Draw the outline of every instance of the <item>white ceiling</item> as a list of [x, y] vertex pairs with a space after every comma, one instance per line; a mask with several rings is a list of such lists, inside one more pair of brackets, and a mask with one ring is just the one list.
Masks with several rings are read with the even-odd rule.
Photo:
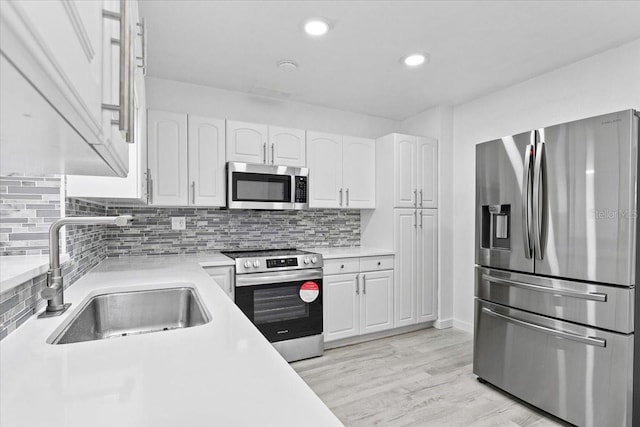
[[[401, 120], [436, 105], [461, 103], [617, 46], [640, 37], [640, 1], [203, 1], [142, 0], [140, 4], [141, 14], [146, 20], [148, 31], [148, 75], [236, 91], [254, 93], [393, 119]], [[315, 15], [328, 19], [334, 28], [323, 38], [310, 38], [301, 31], [302, 21]], [[398, 62], [402, 56], [415, 51], [429, 52], [431, 62], [419, 69], [406, 69]], [[277, 68], [277, 62], [284, 59], [295, 60], [300, 66], [295, 72], [285, 72]]]

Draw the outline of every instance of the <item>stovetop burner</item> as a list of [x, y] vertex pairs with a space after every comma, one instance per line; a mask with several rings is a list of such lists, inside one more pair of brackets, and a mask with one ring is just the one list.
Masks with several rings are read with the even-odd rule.
[[287, 248], [285, 249], [265, 249], [249, 250], [227, 251], [222, 251], [221, 253], [233, 259], [244, 258], [273, 257], [284, 256], [292, 256], [310, 254], [310, 252], [300, 250], [293, 248]]

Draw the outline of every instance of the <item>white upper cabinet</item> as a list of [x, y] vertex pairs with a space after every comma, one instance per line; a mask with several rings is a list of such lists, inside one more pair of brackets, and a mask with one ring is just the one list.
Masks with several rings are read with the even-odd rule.
[[150, 191], [149, 203], [154, 205], [173, 206], [187, 206], [189, 200], [187, 179], [188, 172], [187, 116], [183, 114], [149, 110], [148, 115], [148, 160]]
[[418, 208], [437, 208], [437, 190], [438, 186], [437, 182], [438, 168], [438, 152], [437, 141], [427, 138], [417, 137], [417, 172]]
[[308, 131], [307, 134], [307, 163], [309, 170], [309, 184], [310, 190], [309, 201], [310, 207], [319, 208], [340, 208], [344, 203], [344, 193], [342, 183], [343, 178], [342, 176], [343, 166], [342, 136], [338, 135]]
[[250, 163], [267, 163], [268, 149], [267, 145], [268, 137], [268, 126], [266, 125], [242, 122], [234, 121], [227, 121], [226, 126], [226, 149], [228, 161]]
[[267, 155], [267, 164], [283, 165], [295, 167], [305, 167], [306, 161], [306, 154], [305, 131], [300, 129], [284, 128], [283, 127], [269, 126], [268, 133], [268, 143], [269, 147]]
[[314, 132], [308, 131], [307, 136], [307, 164], [309, 169], [310, 191], [309, 203], [310, 207], [325, 208], [349, 208], [358, 209], [375, 208], [375, 142], [369, 139]]
[[[132, 40], [136, 37], [137, 1], [128, 1], [126, 13], [120, 13], [118, 1], [90, 1], [67, 0], [63, 1], [0, 1], [0, 49], [3, 55], [0, 61], [2, 93], [0, 108], [3, 152], [0, 166], [4, 174], [15, 172], [42, 174], [51, 173], [126, 177], [129, 166], [130, 151], [127, 141], [131, 142], [135, 133], [133, 79], [138, 53], [134, 51]], [[125, 116], [118, 124], [125, 130], [123, 134], [113, 132], [113, 110], [126, 105]], [[114, 103], [108, 95], [114, 73], [122, 98]], [[118, 59], [124, 61], [125, 66], [112, 66], [113, 50]], [[120, 40], [120, 27], [126, 35], [126, 41]]]
[[189, 204], [195, 206], [222, 206], [226, 204], [225, 195], [225, 121], [220, 119], [213, 119], [190, 115], [188, 115], [188, 143], [190, 199]]
[[416, 165], [416, 136], [398, 135], [395, 144], [395, 207], [414, 207], [416, 202], [417, 186]]
[[375, 208], [375, 141], [370, 139], [345, 136], [343, 138], [343, 185], [345, 193], [345, 201], [344, 206], [351, 208]]
[[225, 161], [225, 120], [190, 115], [150, 110], [148, 114], [148, 155], [150, 204], [164, 206], [209, 206], [213, 207], [225, 205], [224, 167]]
[[438, 171], [437, 148], [437, 141], [430, 138], [396, 134], [392, 134], [380, 139], [385, 143], [392, 143], [394, 147], [394, 164], [395, 192], [394, 206], [400, 208], [437, 208], [437, 177]]
[[296, 167], [304, 167], [306, 158], [305, 130], [234, 121], [227, 121], [227, 161], [261, 164], [282, 165]]

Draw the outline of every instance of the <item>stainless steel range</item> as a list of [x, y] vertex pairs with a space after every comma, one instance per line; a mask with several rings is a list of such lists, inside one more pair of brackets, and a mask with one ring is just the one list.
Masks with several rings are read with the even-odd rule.
[[228, 251], [222, 253], [235, 260], [236, 279], [235, 301], [238, 306], [288, 362], [322, 355], [324, 350], [323, 333], [322, 282], [323, 255], [295, 249], [279, 249], [273, 250]]

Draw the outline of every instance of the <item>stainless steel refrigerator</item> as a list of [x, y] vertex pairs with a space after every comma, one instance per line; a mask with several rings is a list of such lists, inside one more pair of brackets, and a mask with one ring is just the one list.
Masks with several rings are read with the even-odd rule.
[[476, 148], [476, 236], [474, 372], [479, 378], [553, 415], [579, 426], [640, 426], [640, 339], [634, 341], [634, 330], [640, 330], [640, 296], [634, 288], [640, 275], [638, 208], [640, 193], [637, 176], [639, 168], [638, 141], [639, 116], [637, 111], [628, 110], [542, 128], [480, 144]]

